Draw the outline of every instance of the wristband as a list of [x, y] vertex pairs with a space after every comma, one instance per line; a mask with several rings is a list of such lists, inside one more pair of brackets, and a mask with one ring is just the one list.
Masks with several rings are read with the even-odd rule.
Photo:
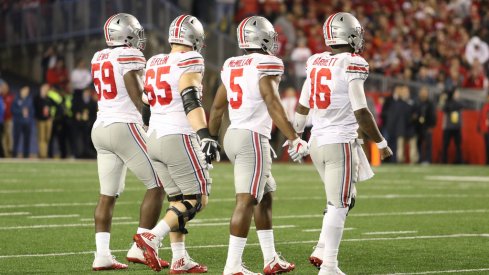
[[211, 136], [209, 132], [209, 129], [207, 128], [203, 128], [199, 130], [195, 133], [199, 136], [200, 140], [204, 139], [205, 138], [211, 138]]
[[388, 145], [386, 140], [384, 138], [381, 142], [377, 143], [376, 144], [378, 149], [383, 149], [387, 147]]

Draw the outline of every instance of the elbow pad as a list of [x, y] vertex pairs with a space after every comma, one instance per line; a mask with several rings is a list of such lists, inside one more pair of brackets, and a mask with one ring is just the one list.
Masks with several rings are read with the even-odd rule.
[[151, 113], [150, 106], [146, 104], [143, 104], [142, 111], [141, 109], [142, 118], [144, 125], [149, 126], [149, 124]]
[[184, 107], [184, 112], [185, 110], [186, 115], [193, 110], [197, 108], [202, 107], [202, 104], [197, 87], [193, 86], [185, 88], [181, 93], [181, 96]]

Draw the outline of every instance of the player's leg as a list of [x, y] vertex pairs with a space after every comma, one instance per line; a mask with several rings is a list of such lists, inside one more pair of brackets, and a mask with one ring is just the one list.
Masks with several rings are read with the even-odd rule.
[[272, 225], [272, 215], [273, 193], [276, 189], [276, 183], [271, 173], [271, 167], [272, 161], [270, 147], [268, 139], [263, 136], [260, 141], [263, 149], [264, 165], [263, 172], [266, 180], [264, 186], [262, 199], [254, 208], [254, 219], [257, 233], [264, 260], [264, 273], [269, 274], [284, 273], [292, 271], [295, 267], [295, 264], [287, 262], [276, 252], [274, 242], [274, 235]]
[[[173, 184], [168, 188], [165, 182], [165, 188], [168, 193], [171, 204], [162, 220], [147, 234], [135, 235], [135, 240], [139, 247], [150, 252], [155, 249], [155, 244], [160, 241], [172, 231], [178, 231], [182, 233], [186, 233], [185, 224], [196, 216], [195, 215], [205, 207], [207, 201], [207, 197], [210, 180], [204, 161], [203, 153], [199, 150], [196, 138], [185, 135], [172, 135], [159, 138], [155, 141], [152, 135], [150, 139], [150, 154], [152, 158], [158, 157], [161, 161], [167, 165], [168, 172], [171, 177]], [[173, 262], [170, 273], [183, 273], [180, 271], [196, 271], [193, 273], [202, 273], [197, 271], [204, 269], [208, 269], [192, 261], [187, 253], [183, 259], [184, 264], [178, 267], [177, 271], [173, 269]], [[153, 253], [145, 253], [144, 255], [148, 262], [154, 261]], [[172, 147], [172, 151], [167, 149]]]
[[107, 128], [101, 127], [95, 128], [92, 133], [92, 139], [97, 151], [97, 162], [100, 187], [100, 197], [94, 213], [95, 227], [96, 255], [92, 266], [93, 270], [124, 269], [128, 265], [121, 264], [114, 260], [110, 251], [110, 235], [113, 209], [114, 209], [116, 197], [121, 188], [124, 184], [125, 174], [126, 169], [123, 162], [112, 150], [106, 141], [110, 136], [110, 132]]
[[[325, 147], [318, 147], [316, 140], [313, 139], [311, 142], [310, 153], [311, 158], [315, 167], [319, 174], [322, 181], [324, 182], [325, 172], [325, 155], [323, 151]], [[320, 234], [318, 243], [316, 245], [313, 252], [309, 258], [310, 263], [319, 269], [322, 263], [322, 255], [324, 250], [325, 242], [325, 229], [326, 228], [322, 227]], [[323, 212], [323, 216], [327, 212], [327, 208]]]
[[254, 206], [262, 200], [266, 177], [263, 170], [266, 165], [262, 145], [260, 141], [260, 135], [247, 130], [228, 129], [225, 137], [224, 144], [225, 150], [227, 155], [234, 165], [234, 177], [236, 193], [236, 204], [230, 222], [230, 237], [229, 241], [228, 254], [224, 271], [224, 275], [233, 274], [256, 274], [249, 271], [242, 266], [242, 257], [248, 234], [249, 229], [253, 215]]
[[325, 163], [325, 169], [324, 178], [327, 200], [327, 211], [323, 220], [323, 229], [325, 233], [325, 243], [322, 260], [323, 260], [319, 274], [323, 275], [328, 274], [344, 274], [339, 270], [337, 257], [346, 218], [351, 201], [352, 189], [358, 175], [358, 157], [356, 149], [352, 150], [353, 146], [347, 142], [343, 144], [330, 144], [324, 145]]
[[[148, 151], [153, 147], [160, 148], [155, 143], [157, 142], [155, 137], [146, 137], [145, 133], [141, 127], [135, 124], [126, 124], [121, 130], [120, 135], [127, 135], [127, 142], [124, 143], [124, 157], [129, 168], [145, 185], [147, 189], [142, 203], [140, 207], [140, 219], [138, 228], [136, 234], [142, 234], [149, 231], [155, 227], [160, 216], [164, 198], [165, 191], [163, 188], [163, 182], [167, 184], [168, 190], [173, 190], [175, 187], [167, 169], [166, 165], [157, 158], [153, 158]], [[128, 262], [147, 264], [142, 250], [137, 247], [135, 242], [127, 253], [127, 258]], [[167, 268], [170, 264], [158, 257], [158, 248], [155, 252], [159, 268]], [[131, 148], [126, 144], [132, 144]]]

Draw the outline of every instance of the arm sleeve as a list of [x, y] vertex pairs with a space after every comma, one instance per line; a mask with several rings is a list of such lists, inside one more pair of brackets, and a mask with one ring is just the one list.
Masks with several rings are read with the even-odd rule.
[[357, 55], [353, 55], [350, 59], [348, 64], [346, 68], [346, 73], [347, 81], [349, 82], [356, 79], [365, 80], [367, 79], [369, 72], [369, 66], [365, 59]]
[[202, 56], [198, 53], [194, 51], [190, 51], [192, 52], [187, 52], [183, 54], [182, 55], [182, 59], [177, 63], [178, 69], [179, 67], [182, 71], [183, 69], [182, 74], [189, 73], [201, 73], [203, 74], [205, 69], [204, 60]]
[[303, 84], [299, 100], [299, 103], [303, 106], [309, 108], [311, 108], [309, 101], [310, 93], [311, 92], [310, 83], [311, 81], [309, 77], [307, 77]]
[[364, 80], [360, 79], [355, 79], [349, 82], [349, 84], [348, 91], [351, 104], [353, 111], [368, 107], [364, 90]]
[[142, 70], [145, 68], [146, 64], [146, 60], [142, 52], [137, 49], [133, 49], [131, 48], [126, 51], [122, 52], [117, 58], [117, 62], [119, 63], [121, 70], [122, 75], [124, 75], [128, 72], [131, 71], [135, 71]]
[[284, 66], [282, 60], [274, 56], [264, 56], [259, 62], [256, 67], [258, 72], [259, 76], [260, 79], [265, 76], [274, 76], [279, 75], [279, 76], [283, 75], [284, 71]]

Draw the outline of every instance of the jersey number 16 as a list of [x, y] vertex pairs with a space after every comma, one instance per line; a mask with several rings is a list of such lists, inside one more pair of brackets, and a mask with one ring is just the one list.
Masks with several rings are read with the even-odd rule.
[[326, 68], [322, 68], [318, 69], [317, 68], [313, 68], [309, 76], [311, 85], [310, 84], [311, 89], [310, 94], [309, 103], [311, 110], [315, 104], [318, 109], [327, 109], [331, 102], [331, 90], [327, 84], [322, 84], [321, 80], [324, 76], [326, 80], [331, 80], [331, 73], [330, 69]]

